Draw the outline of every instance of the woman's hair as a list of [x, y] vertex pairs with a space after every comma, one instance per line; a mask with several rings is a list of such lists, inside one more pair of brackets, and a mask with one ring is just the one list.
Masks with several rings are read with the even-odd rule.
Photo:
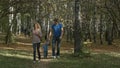
[[34, 25], [34, 29], [40, 29], [41, 31], [41, 27], [39, 23], [35, 23]]

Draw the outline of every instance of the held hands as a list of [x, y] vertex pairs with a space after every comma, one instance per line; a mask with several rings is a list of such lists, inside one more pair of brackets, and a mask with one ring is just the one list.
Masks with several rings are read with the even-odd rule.
[[59, 37], [61, 41], [62, 37], [62, 36]]

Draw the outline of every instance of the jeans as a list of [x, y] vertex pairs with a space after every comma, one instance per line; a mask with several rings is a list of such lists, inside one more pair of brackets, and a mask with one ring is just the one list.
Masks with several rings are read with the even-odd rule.
[[[60, 45], [61, 39], [58, 37], [53, 37], [52, 42], [52, 56], [60, 56]], [[57, 52], [55, 54], [56, 45], [57, 47]]]
[[33, 43], [33, 60], [36, 61], [36, 49], [37, 51], [39, 61], [41, 57], [40, 52], [40, 43]]
[[43, 46], [44, 54], [44, 58], [47, 58], [48, 52], [48, 44], [44, 44]]

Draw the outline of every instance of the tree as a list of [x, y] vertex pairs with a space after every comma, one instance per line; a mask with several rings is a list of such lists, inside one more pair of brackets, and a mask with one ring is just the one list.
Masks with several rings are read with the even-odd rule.
[[80, 1], [79, 0], [75, 0], [75, 21], [73, 25], [74, 25], [74, 33], [73, 31], [74, 35], [74, 54], [78, 54], [81, 53], [79, 52], [83, 50], [81, 50], [82, 48], [81, 49], [82, 40], [80, 35], [81, 33], [80, 23], [79, 16], [79, 7]]

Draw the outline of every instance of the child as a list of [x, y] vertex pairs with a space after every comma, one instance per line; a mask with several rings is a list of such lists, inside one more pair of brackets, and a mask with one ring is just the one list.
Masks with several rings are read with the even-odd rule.
[[43, 48], [44, 58], [47, 58], [48, 53], [48, 49], [49, 41], [46, 35], [45, 38], [45, 43], [43, 44]]

